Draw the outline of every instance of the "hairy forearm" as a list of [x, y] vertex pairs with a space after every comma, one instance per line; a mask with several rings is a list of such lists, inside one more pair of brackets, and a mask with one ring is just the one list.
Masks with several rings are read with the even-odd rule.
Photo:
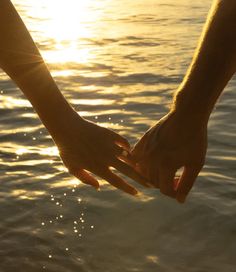
[[23, 92], [29, 100], [45, 125], [49, 130], [52, 129], [52, 123], [55, 128], [58, 120], [58, 124], [63, 121], [64, 113], [72, 110], [59, 90], [49, 71], [34, 42], [20, 17], [12, 4], [9, 0], [0, 0], [0, 35], [1, 39], [0, 48], [0, 67], [7, 73]]
[[207, 120], [219, 96], [228, 82], [236, 71], [236, 37], [235, 33], [236, 25], [236, 0], [217, 0], [214, 1], [211, 9], [197, 48], [194, 57], [186, 75], [176, 94], [174, 102], [173, 108], [184, 112], [206, 117], [205, 119]]

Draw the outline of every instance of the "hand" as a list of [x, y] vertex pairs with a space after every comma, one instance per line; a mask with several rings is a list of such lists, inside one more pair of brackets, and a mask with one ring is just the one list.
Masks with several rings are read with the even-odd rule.
[[[135, 146], [132, 153], [137, 163], [137, 170], [149, 180], [155, 187], [159, 188], [162, 193], [171, 197], [176, 198], [179, 202], [183, 203], [186, 197], [190, 191], [204, 163], [207, 145], [207, 124], [203, 121], [195, 120], [188, 115], [184, 115], [174, 111], [168, 114], [157, 123], [156, 125], [149, 129]], [[184, 166], [182, 175], [179, 177], [175, 177], [177, 170]]]
[[66, 122], [54, 135], [54, 140], [58, 147], [62, 160], [70, 173], [79, 179], [84, 183], [89, 184], [98, 189], [99, 188], [99, 184], [96, 178], [88, 172], [91, 172], [107, 181], [114, 186], [132, 195], [137, 195], [137, 190], [111, 171], [110, 167], [112, 167], [134, 180], [145, 186], [146, 186], [145, 179], [129, 165], [132, 163], [128, 157], [130, 147], [128, 142], [125, 138], [110, 130], [83, 119], [76, 113], [74, 113], [72, 118], [65, 118]]

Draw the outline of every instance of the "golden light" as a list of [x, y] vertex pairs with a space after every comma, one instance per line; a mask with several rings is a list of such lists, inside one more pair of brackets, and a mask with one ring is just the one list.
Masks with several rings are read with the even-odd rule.
[[42, 19], [39, 24], [37, 20], [37, 24], [41, 25], [46, 36], [50, 37], [57, 40], [58, 42], [67, 40], [71, 41], [76, 40], [81, 37], [85, 38], [89, 38], [91, 36], [91, 32], [89, 28], [89, 22], [99, 20], [99, 14], [93, 7], [97, 5], [95, 0], [65, 0], [42, 0], [40, 1], [35, 1], [31, 8], [28, 11], [29, 15], [34, 18]]
[[91, 47], [87, 46], [86, 43], [80, 41], [83, 39], [89, 39], [93, 37], [93, 24], [99, 21], [102, 17], [103, 10], [102, 7], [106, 1], [87, 0], [46, 0], [34, 1], [32, 6], [32, 0], [23, 0], [26, 8], [22, 14], [33, 36], [36, 41], [40, 39], [39, 43], [42, 45], [41, 52], [46, 61], [50, 63], [62, 63], [69, 62], [86, 63], [94, 56], [91, 52]]

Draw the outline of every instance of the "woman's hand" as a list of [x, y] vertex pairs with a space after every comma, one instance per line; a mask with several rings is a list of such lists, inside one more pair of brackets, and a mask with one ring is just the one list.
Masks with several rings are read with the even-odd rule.
[[[132, 154], [137, 163], [136, 166], [139, 172], [146, 177], [155, 187], [159, 188], [162, 193], [171, 197], [175, 198], [180, 202], [184, 202], [186, 197], [191, 189], [204, 163], [207, 145], [207, 124], [199, 119], [199, 121], [189, 115], [187, 116], [174, 111], [173, 111], [160, 120], [157, 124], [147, 131], [145, 134], [135, 146], [132, 152]], [[176, 177], [176, 171], [184, 166], [182, 175], [180, 177]]]
[[67, 118], [65, 118], [66, 122], [60, 129], [54, 129], [55, 133], [52, 133], [54, 140], [58, 147], [62, 160], [70, 173], [79, 179], [84, 183], [94, 186], [95, 188], [99, 188], [99, 184], [96, 178], [89, 173], [90, 172], [102, 178], [107, 181], [112, 185], [132, 195], [136, 195], [138, 192], [134, 187], [130, 185], [117, 175], [111, 171], [111, 167], [116, 169], [127, 176], [145, 186], [147, 186], [144, 178], [130, 166], [132, 163], [129, 158], [129, 153], [130, 147], [128, 142], [125, 138], [110, 130], [99, 126], [82, 118], [75, 112]]

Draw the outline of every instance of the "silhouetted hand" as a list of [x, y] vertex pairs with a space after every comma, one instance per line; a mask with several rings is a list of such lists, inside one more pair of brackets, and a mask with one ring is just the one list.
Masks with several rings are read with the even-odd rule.
[[[202, 121], [195, 121], [189, 116], [179, 114], [173, 111], [160, 120], [157, 124], [147, 131], [145, 134], [135, 146], [132, 152], [132, 154], [137, 162], [136, 167], [154, 186], [159, 188], [162, 193], [171, 197], [175, 198], [180, 202], [184, 202], [186, 197], [191, 189], [204, 163], [207, 145], [207, 125]], [[184, 166], [182, 174], [180, 177], [175, 177], [177, 170]]]
[[130, 166], [131, 162], [129, 162], [129, 156], [128, 156], [130, 147], [128, 142], [125, 138], [110, 130], [99, 126], [82, 118], [75, 112], [72, 119], [71, 116], [67, 119], [66, 126], [61, 128], [59, 132], [58, 129], [55, 134], [54, 140], [58, 147], [62, 159], [65, 165], [68, 169], [70, 173], [79, 179], [84, 183], [89, 184], [99, 189], [99, 184], [96, 178], [89, 173], [89, 171], [107, 181], [112, 185], [128, 193], [133, 195], [137, 194], [137, 190], [111, 171], [110, 167], [114, 168], [134, 180], [145, 186], [145, 178], [144, 178]]

